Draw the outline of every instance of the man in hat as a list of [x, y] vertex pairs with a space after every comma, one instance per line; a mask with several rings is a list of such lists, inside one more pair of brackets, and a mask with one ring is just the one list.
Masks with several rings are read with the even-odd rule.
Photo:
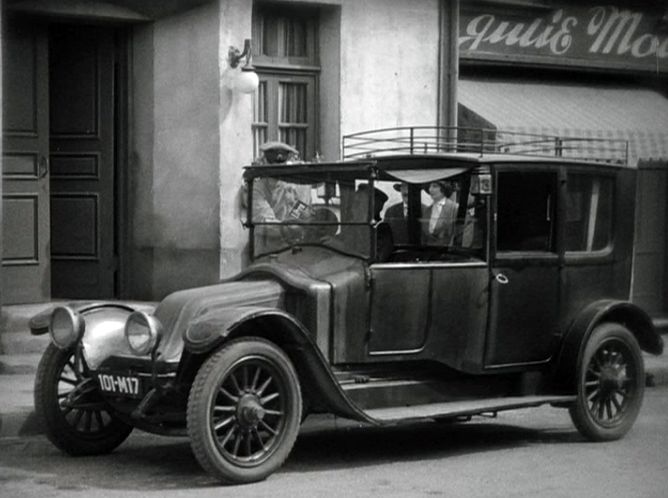
[[[296, 221], [307, 218], [310, 212], [310, 186], [292, 183], [270, 177], [256, 179], [253, 183], [253, 222], [273, 222]], [[299, 227], [286, 225], [281, 231], [280, 227], [265, 225], [257, 227], [256, 236], [256, 244], [259, 252], [275, 249], [282, 245], [286, 235], [296, 239], [299, 231]], [[259, 147], [263, 154], [263, 163], [268, 164], [286, 164], [293, 157], [298, 156], [298, 151], [289, 145], [281, 142], [268, 142]]]
[[401, 193], [402, 201], [394, 204], [388, 207], [385, 213], [385, 220], [389, 225], [392, 231], [395, 244], [408, 244], [408, 228], [407, 224], [408, 212], [408, 184], [404, 183], [397, 183], [393, 185], [393, 189]]
[[458, 208], [458, 204], [450, 198], [454, 191], [450, 182], [440, 181], [430, 183], [426, 189], [433, 201], [432, 205], [426, 209], [423, 218], [423, 231], [425, 238], [426, 244], [449, 245], [453, 235]]
[[285, 143], [276, 141], [265, 142], [260, 148], [265, 163], [270, 164], [281, 164], [286, 163], [291, 159], [297, 158], [299, 154], [295, 148]]

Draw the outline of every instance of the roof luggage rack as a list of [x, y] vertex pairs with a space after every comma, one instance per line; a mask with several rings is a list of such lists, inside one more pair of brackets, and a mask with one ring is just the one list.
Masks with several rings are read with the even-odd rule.
[[539, 157], [562, 157], [574, 160], [592, 161], [609, 164], [628, 165], [628, 141], [621, 139], [610, 139], [537, 134], [493, 129], [454, 127], [415, 126], [390, 128], [371, 130], [345, 135], [342, 141], [343, 159], [360, 159], [388, 155], [412, 155], [463, 152], [479, 154], [509, 154]]

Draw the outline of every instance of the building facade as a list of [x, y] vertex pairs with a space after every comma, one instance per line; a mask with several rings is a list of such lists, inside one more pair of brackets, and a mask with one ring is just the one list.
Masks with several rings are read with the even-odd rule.
[[[284, 140], [297, 148], [303, 158], [339, 159], [341, 135], [368, 129], [397, 126], [459, 124], [631, 139], [632, 166], [641, 168], [634, 294], [655, 312], [667, 311], [666, 194], [666, 80], [668, 61], [664, 13], [650, 3], [521, 2], [434, 0], [324, 0], [316, 1], [176, 0], [169, 2], [130, 0], [91, 1], [7, 0], [3, 4], [3, 170], [2, 303], [33, 302], [57, 298], [113, 298], [158, 299], [179, 288], [213, 283], [240, 270], [246, 262], [246, 234], [243, 224], [241, 167], [252, 162], [264, 140]], [[252, 39], [252, 63], [261, 83], [253, 95], [238, 91], [240, 68], [230, 66], [230, 47], [243, 48], [244, 39]]]
[[[242, 167], [252, 162], [261, 141], [283, 139], [297, 146], [305, 158], [338, 159], [341, 133], [389, 125], [437, 123], [439, 103], [439, 12], [443, 9], [437, 0], [399, 1], [252, 2], [243, 0], [176, 0], [172, 2], [115, 1], [109, 2], [55, 1], [30, 2], [4, 1], [5, 36], [3, 63], [5, 69], [3, 177], [3, 303], [32, 302], [55, 298], [116, 298], [157, 299], [178, 288], [211, 283], [237, 272], [244, 264], [246, 239], [240, 195]], [[244, 39], [253, 39], [254, 63], [261, 82], [256, 96], [240, 93], [234, 85], [241, 69], [229, 66], [229, 47], [243, 48]]]

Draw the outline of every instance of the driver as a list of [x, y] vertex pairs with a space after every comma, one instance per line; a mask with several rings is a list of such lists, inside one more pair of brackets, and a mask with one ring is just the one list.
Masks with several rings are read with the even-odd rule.
[[[268, 177], [256, 179], [253, 183], [253, 208], [252, 213], [254, 222], [275, 222], [275, 223], [307, 220], [310, 215], [310, 186], [291, 183], [275, 178]], [[279, 248], [288, 231], [291, 238], [298, 238], [299, 227], [292, 225], [285, 225], [281, 227], [266, 225], [261, 225], [256, 228], [256, 244], [259, 252], [265, 252]], [[266, 164], [286, 164], [293, 158], [298, 157], [298, 151], [289, 145], [281, 142], [267, 142], [260, 147], [263, 156], [262, 161]]]

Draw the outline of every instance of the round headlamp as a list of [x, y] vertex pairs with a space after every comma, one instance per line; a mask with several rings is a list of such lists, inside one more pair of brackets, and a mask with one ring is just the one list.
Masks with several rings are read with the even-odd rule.
[[70, 307], [57, 307], [51, 314], [49, 329], [52, 341], [56, 346], [62, 349], [67, 349], [74, 345], [82, 336], [85, 328], [85, 322], [81, 315], [75, 312]]
[[125, 325], [125, 335], [128, 346], [133, 353], [140, 356], [144, 356], [151, 352], [158, 342], [161, 332], [161, 326], [159, 322], [156, 318], [141, 311], [134, 311], [128, 318]]

